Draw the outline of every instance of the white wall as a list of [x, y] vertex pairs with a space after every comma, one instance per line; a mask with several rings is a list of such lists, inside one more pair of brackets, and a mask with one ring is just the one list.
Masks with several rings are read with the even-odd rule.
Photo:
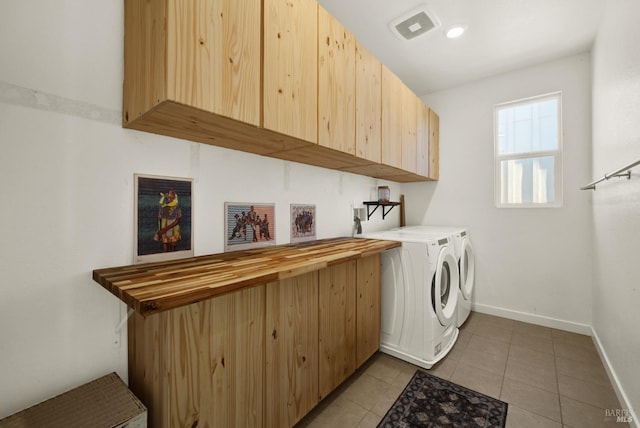
[[[640, 227], [640, 167], [635, 167], [630, 180], [616, 178], [600, 184], [593, 194], [594, 250], [593, 329], [627, 404], [635, 410], [636, 424], [640, 403], [640, 332]], [[640, 31], [637, 20], [640, 15], [640, 2], [633, 0], [607, 1], [607, 10], [593, 50], [593, 170], [595, 178], [640, 159], [640, 50], [638, 46]]]
[[[397, 199], [401, 186], [397, 184], [124, 129], [120, 126], [123, 59], [123, 1], [66, 0], [54, 2], [14, 0], [4, 2], [0, 16], [0, 160], [1, 228], [0, 273], [0, 418], [114, 370], [127, 380], [126, 332], [115, 335], [114, 329], [126, 311], [119, 301], [91, 279], [92, 269], [131, 264], [133, 252], [133, 173], [142, 173], [194, 178], [194, 235], [196, 255], [223, 251], [223, 202], [276, 202], [276, 237], [279, 244], [289, 242], [289, 203], [316, 203], [319, 239], [352, 234], [352, 203], [370, 200], [371, 191], [378, 185], [390, 185], [393, 199]], [[383, 223], [378, 212], [364, 227], [366, 232], [399, 225], [399, 209], [394, 209]]]
[[[527, 321], [588, 333], [591, 322], [591, 229], [590, 194], [579, 191], [579, 187], [591, 179], [590, 139], [590, 54], [582, 54], [523, 70], [502, 75], [424, 97], [425, 102], [436, 110], [440, 117], [440, 180], [436, 183], [418, 183], [405, 186], [407, 223], [468, 226], [476, 258], [476, 305], [478, 310]], [[564, 200], [562, 208], [512, 209], [499, 209], [494, 206], [493, 149], [493, 104], [554, 92], [563, 91]]]

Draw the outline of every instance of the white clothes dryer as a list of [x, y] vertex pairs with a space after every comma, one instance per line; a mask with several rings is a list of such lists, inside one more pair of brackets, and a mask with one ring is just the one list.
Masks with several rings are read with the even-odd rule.
[[458, 337], [457, 318], [456, 319], [459, 275], [453, 245], [449, 237], [425, 235], [392, 231], [386, 231], [358, 236], [366, 238], [402, 241], [402, 246], [383, 253], [381, 259], [381, 300], [382, 306], [380, 351], [428, 369], [442, 359], [453, 347]]
[[475, 263], [474, 252], [468, 232], [465, 227], [445, 226], [434, 226], [423, 225], [419, 226], [406, 226], [392, 229], [398, 231], [402, 231], [409, 234], [414, 233], [419, 236], [425, 233], [432, 234], [442, 233], [450, 235], [454, 245], [459, 272], [459, 295], [457, 313], [457, 326], [461, 327], [468, 318], [470, 314], [474, 298], [475, 286]]

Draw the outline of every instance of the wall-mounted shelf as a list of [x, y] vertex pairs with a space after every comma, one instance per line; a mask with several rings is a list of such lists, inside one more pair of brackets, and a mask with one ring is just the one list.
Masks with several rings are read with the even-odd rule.
[[[367, 206], [367, 220], [369, 220], [371, 216], [378, 208], [378, 207], [382, 206], [382, 215], [383, 221], [386, 216], [394, 207], [402, 204], [399, 202], [392, 202], [370, 201], [366, 201], [362, 203]], [[373, 207], [373, 210], [370, 208]]]

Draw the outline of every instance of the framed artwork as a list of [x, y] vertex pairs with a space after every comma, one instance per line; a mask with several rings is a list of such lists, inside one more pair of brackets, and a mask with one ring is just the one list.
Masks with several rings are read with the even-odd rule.
[[291, 243], [313, 240], [316, 240], [316, 209], [315, 205], [301, 204], [291, 204], [291, 220], [290, 224], [291, 238]]
[[264, 246], [275, 245], [276, 240], [275, 229], [275, 203], [235, 203], [225, 202], [225, 251], [232, 251]]
[[135, 199], [134, 204], [134, 263], [161, 261], [189, 257], [193, 256], [193, 197], [193, 179], [134, 174]]

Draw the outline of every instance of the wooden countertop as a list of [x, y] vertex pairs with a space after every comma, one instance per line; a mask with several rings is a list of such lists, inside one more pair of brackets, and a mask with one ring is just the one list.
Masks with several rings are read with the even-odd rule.
[[225, 293], [256, 285], [296, 276], [308, 272], [322, 269], [332, 265], [372, 255], [401, 245], [401, 242], [356, 238], [334, 238], [300, 243], [258, 248], [249, 250], [223, 253], [176, 260], [93, 270], [93, 279], [132, 308], [144, 316], [197, 302]]

